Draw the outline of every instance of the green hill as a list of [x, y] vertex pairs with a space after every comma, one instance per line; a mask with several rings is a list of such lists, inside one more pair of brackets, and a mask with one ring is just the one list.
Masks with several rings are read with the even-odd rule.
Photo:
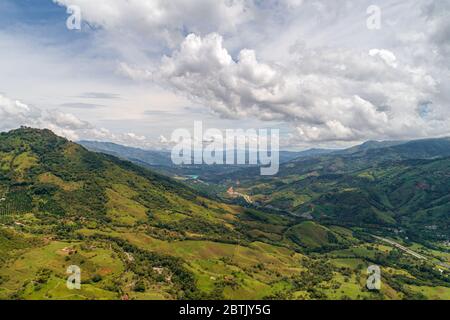
[[249, 195], [262, 207], [273, 207], [300, 216], [313, 218], [323, 223], [336, 223], [346, 226], [356, 226], [375, 229], [385, 228], [390, 229], [397, 228], [408, 232], [417, 239], [425, 239], [444, 240], [450, 238], [449, 200], [450, 186], [448, 177], [450, 173], [450, 140], [446, 138], [413, 141], [409, 142], [370, 142], [361, 146], [327, 155], [294, 160], [281, 166], [279, 174], [274, 177], [258, 177], [250, 168], [223, 179], [220, 183], [234, 184], [237, 179], [240, 183], [240, 191]]
[[339, 232], [339, 229], [328, 228], [311, 221], [306, 221], [292, 227], [286, 232], [286, 236], [295, 243], [304, 248], [311, 249], [323, 248], [328, 249], [340, 247], [342, 245], [350, 245], [355, 239], [349, 234]]
[[18, 213], [33, 212], [50, 224], [60, 219], [72, 219], [77, 224], [83, 226], [94, 224], [100, 227], [108, 225], [119, 226], [132, 226], [147, 221], [151, 215], [154, 225], [169, 223], [175, 233], [183, 234], [194, 232], [214, 238], [231, 236], [233, 232], [223, 217], [225, 210], [218, 207], [208, 210], [208, 201], [198, 196], [186, 186], [169, 179], [113, 157], [90, 152], [78, 145], [56, 136], [49, 131], [39, 131], [31, 129], [23, 129], [0, 135], [1, 154], [0, 171], [1, 189], [5, 199], [2, 203], [6, 216], [10, 207]]
[[[271, 299], [382, 298], [393, 299], [424, 297], [421, 292], [433, 297], [449, 290], [447, 274], [437, 271], [437, 264], [450, 257], [444, 250], [421, 248], [431, 260], [420, 261], [393, 248], [388, 248], [362, 229], [336, 226], [338, 221], [310, 222], [301, 217], [222, 203], [205, 197], [181, 183], [112, 156], [91, 152], [81, 146], [54, 135], [51, 131], [23, 128], [0, 134], [0, 299]], [[387, 268], [382, 292], [369, 292], [365, 287], [365, 267], [375, 263]], [[66, 286], [67, 268], [73, 264], [81, 268], [82, 290], [69, 290]], [[415, 198], [407, 203], [421, 205], [425, 200], [436, 205], [432, 208], [445, 208], [445, 197], [439, 198], [435, 192], [429, 197]], [[435, 165], [445, 171], [446, 167], [431, 162], [423, 164], [423, 170], [436, 170]], [[404, 169], [405, 178], [416, 181], [421, 175]], [[394, 198], [384, 198], [379, 201], [386, 206], [400, 203]], [[318, 188], [311, 193], [311, 203], [321, 200]], [[444, 185], [418, 185], [426, 192], [429, 186], [435, 191]], [[431, 216], [441, 217], [441, 211], [432, 211]], [[399, 185], [397, 198], [405, 193]], [[385, 175], [394, 177], [396, 173], [386, 170]], [[408, 275], [408, 282], [398, 274]], [[327, 203], [316, 204], [326, 209]]]

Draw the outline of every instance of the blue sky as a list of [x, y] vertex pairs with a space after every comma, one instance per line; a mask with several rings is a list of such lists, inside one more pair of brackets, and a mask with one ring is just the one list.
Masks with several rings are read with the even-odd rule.
[[1, 23], [2, 28], [14, 24], [44, 25], [54, 23], [60, 23], [64, 18], [66, 11], [64, 7], [56, 6], [52, 1], [44, 0], [3, 0], [0, 4], [1, 11], [0, 12], [2, 18]]
[[[446, 2], [386, 0], [370, 1], [267, 0], [263, 2], [255, 0], [174, 0], [169, 2], [160, 0], [1, 0], [0, 6], [0, 130], [7, 130], [22, 124], [49, 128], [72, 139], [98, 139], [151, 148], [164, 146], [172, 131], [178, 128], [192, 128], [194, 121], [202, 120], [208, 128], [280, 128], [283, 148], [337, 147], [355, 144], [368, 139], [407, 139], [450, 135], [449, 84], [450, 5]], [[66, 29], [67, 8], [70, 4], [80, 7], [83, 22], [81, 31]], [[374, 4], [380, 11], [380, 28], [373, 30], [367, 27], [367, 8]]]

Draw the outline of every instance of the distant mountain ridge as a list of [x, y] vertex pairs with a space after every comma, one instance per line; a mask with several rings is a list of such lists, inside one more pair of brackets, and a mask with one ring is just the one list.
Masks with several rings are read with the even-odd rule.
[[[77, 142], [89, 150], [96, 152], [100, 152], [112, 155], [135, 162], [142, 163], [152, 166], [171, 166], [171, 152], [166, 150], [150, 150], [116, 144], [117, 143], [82, 140]], [[330, 149], [316, 149], [314, 148], [303, 151], [280, 151], [280, 159], [281, 163], [287, 162], [299, 157], [306, 157], [327, 154], [337, 151]]]
[[[344, 149], [327, 149], [313, 148], [302, 151], [280, 151], [280, 162], [285, 163], [293, 160], [330, 155], [330, 156], [343, 155], [361, 155], [370, 154], [374, 155], [385, 152], [390, 154], [413, 159], [418, 158], [430, 158], [438, 156], [450, 156], [450, 137], [423, 139], [413, 140], [383, 141], [368, 141], [358, 145]], [[135, 162], [153, 166], [171, 166], [171, 153], [167, 150], [150, 150], [121, 145], [116, 143], [95, 141], [82, 140], [77, 143], [92, 151], [105, 153]]]
[[[155, 170], [160, 173], [171, 176], [195, 176], [209, 178], [207, 177], [223, 174], [229, 174], [243, 168], [249, 167], [247, 165], [216, 165], [212, 166], [206, 165], [188, 165], [178, 166], [173, 164], [171, 157], [171, 152], [166, 150], [145, 150], [140, 148], [125, 146], [118, 144], [109, 142], [91, 141], [84, 140], [77, 142], [82, 146], [91, 151], [115, 156], [122, 159], [130, 161], [141, 166]], [[294, 159], [329, 154], [336, 150], [318, 149], [311, 149], [299, 152], [287, 151], [280, 151], [279, 157], [281, 163], [286, 163]], [[249, 151], [246, 151], [246, 156], [249, 160]], [[234, 151], [236, 156], [239, 151]], [[224, 152], [224, 163], [226, 156]]]
[[77, 142], [86, 148], [91, 151], [104, 153], [116, 156], [120, 158], [129, 160], [135, 162], [141, 162], [149, 165], [164, 166], [171, 162], [170, 159], [170, 151], [164, 151], [146, 150], [138, 148], [125, 146], [118, 144], [110, 142], [88, 141], [84, 140]]

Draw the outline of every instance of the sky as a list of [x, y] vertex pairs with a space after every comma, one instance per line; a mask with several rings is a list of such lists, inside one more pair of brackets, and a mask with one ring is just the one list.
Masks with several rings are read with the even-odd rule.
[[[223, 129], [281, 129], [281, 148], [298, 150], [314, 147], [340, 148], [369, 140], [395, 140], [450, 136], [450, 2], [438, 0], [339, 0], [95, 0], [0, 0], [0, 132], [23, 125], [46, 128], [75, 141], [83, 139], [108, 141], [145, 148], [165, 148], [173, 130], [181, 128], [193, 130], [195, 121], [203, 121], [204, 127]], [[67, 20], [74, 14], [73, 6], [80, 12], [80, 30], [67, 28]]]

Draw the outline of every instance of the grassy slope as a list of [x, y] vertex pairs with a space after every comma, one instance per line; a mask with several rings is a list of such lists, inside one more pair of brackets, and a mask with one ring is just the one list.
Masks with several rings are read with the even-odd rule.
[[[444, 289], [443, 298], [448, 289], [439, 277], [424, 280], [418, 267], [407, 271], [421, 284], [411, 283], [409, 288], [397, 285], [400, 280], [386, 277], [386, 285], [381, 294], [368, 292], [364, 287], [365, 272], [364, 266], [377, 262], [398, 273], [407, 272], [401, 262], [414, 266], [418, 264], [407, 257], [391, 257], [392, 253], [355, 237], [352, 231], [344, 228], [302, 222], [287, 216], [279, 216], [220, 203], [201, 197], [183, 185], [118, 159], [89, 152], [77, 145], [55, 136], [49, 131], [22, 129], [0, 135], [0, 190], [6, 200], [0, 207], [2, 213], [0, 229], [0, 298], [47, 299], [158, 299], [201, 298], [249, 299], [272, 298], [312, 299], [331, 298], [400, 298], [412, 296], [416, 292], [427, 289], [431, 296]], [[66, 288], [66, 267], [77, 264], [82, 270], [82, 291], [71, 291]]]
[[[373, 160], [366, 156], [340, 156], [301, 160], [284, 165], [277, 177], [250, 179], [240, 178], [240, 192], [249, 195], [264, 206], [271, 206], [307, 217], [313, 217], [324, 223], [337, 221], [348, 226], [360, 226], [378, 228], [402, 228], [410, 232], [412, 236], [438, 240], [450, 235], [450, 222], [448, 218], [450, 186], [447, 178], [450, 174], [450, 158], [443, 158], [420, 160], [389, 160], [377, 158]], [[430, 231], [429, 226], [436, 226], [437, 230]]]

